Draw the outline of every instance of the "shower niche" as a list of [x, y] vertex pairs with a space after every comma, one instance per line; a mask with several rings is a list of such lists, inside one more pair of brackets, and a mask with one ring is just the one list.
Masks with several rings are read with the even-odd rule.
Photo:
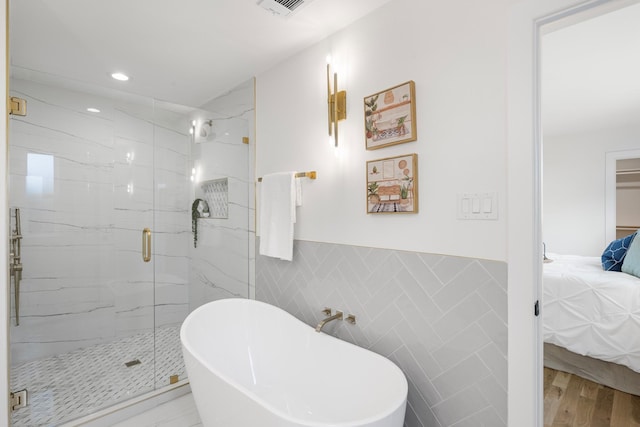
[[220, 178], [203, 182], [200, 186], [204, 195], [204, 199], [207, 203], [209, 208], [209, 214], [208, 218], [217, 219], [228, 219], [228, 178]]

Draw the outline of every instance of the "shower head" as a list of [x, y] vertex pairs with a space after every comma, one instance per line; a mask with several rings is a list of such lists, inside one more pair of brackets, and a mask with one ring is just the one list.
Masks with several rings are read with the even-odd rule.
[[203, 122], [200, 129], [200, 137], [205, 138], [211, 133], [212, 127], [212, 120], [208, 120]]
[[203, 120], [200, 124], [199, 128], [196, 135], [196, 142], [200, 142], [211, 141], [216, 137], [216, 133], [213, 130], [213, 119]]

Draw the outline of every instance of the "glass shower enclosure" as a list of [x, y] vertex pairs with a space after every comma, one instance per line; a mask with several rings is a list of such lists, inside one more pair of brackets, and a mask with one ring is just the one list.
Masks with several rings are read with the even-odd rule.
[[[11, 116], [9, 127], [9, 199], [14, 270], [11, 281], [10, 388], [13, 393], [27, 392], [26, 406], [13, 410], [12, 426], [43, 426], [60, 425], [146, 393], [182, 384], [186, 379], [179, 338], [179, 327], [190, 310], [212, 299], [250, 296], [249, 264], [250, 238], [249, 149], [239, 136], [249, 128], [246, 120], [117, 92], [49, 78], [43, 79], [11, 73], [10, 95], [27, 100], [27, 116]], [[197, 198], [210, 202], [214, 215], [197, 219], [199, 243], [194, 247], [192, 206]], [[226, 218], [218, 211], [227, 206]], [[215, 151], [216, 160], [205, 158]]]

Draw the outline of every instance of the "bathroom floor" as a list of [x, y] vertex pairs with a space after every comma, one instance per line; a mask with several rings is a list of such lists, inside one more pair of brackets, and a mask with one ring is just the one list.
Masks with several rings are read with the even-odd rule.
[[[27, 407], [16, 410], [12, 417], [12, 427], [41, 427], [55, 425], [92, 413], [116, 403], [170, 384], [170, 376], [178, 375], [180, 380], [186, 377], [179, 337], [179, 326], [157, 329], [155, 341], [154, 334], [150, 332], [124, 338], [118, 341], [93, 346], [12, 367], [11, 372], [11, 390], [16, 391], [27, 388], [29, 396]], [[139, 364], [128, 367], [124, 363], [139, 359]], [[154, 352], [157, 357], [154, 364]]]
[[191, 393], [185, 395], [156, 407], [148, 411], [144, 412], [124, 421], [114, 425], [113, 427], [203, 427], [197, 411], [193, 397]]

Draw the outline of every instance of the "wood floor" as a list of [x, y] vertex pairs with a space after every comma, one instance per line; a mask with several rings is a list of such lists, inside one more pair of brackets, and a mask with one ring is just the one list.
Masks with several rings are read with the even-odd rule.
[[579, 427], [640, 427], [640, 397], [621, 392], [573, 375], [544, 367], [544, 427]]

